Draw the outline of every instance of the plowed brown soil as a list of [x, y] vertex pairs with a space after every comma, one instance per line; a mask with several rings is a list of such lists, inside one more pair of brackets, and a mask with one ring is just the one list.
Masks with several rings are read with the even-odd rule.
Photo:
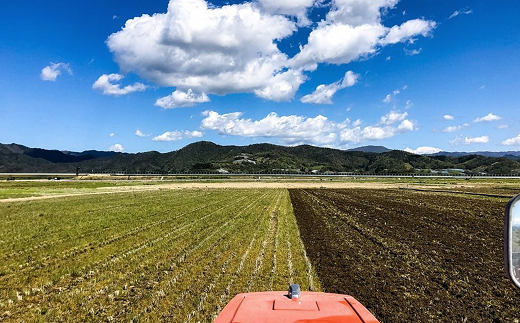
[[305, 246], [325, 291], [349, 294], [361, 301], [381, 322], [520, 322], [520, 294], [505, 277], [503, 269], [502, 250], [503, 211], [508, 199], [400, 190], [340, 189], [293, 189], [289, 192]]

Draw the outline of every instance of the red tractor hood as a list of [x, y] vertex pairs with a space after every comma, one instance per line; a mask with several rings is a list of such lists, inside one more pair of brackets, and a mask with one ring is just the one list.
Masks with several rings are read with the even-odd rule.
[[215, 323], [319, 323], [378, 323], [374, 316], [360, 303], [351, 296], [336, 294], [309, 292], [302, 292], [299, 298], [288, 298], [287, 292], [279, 291], [274, 292], [264, 292], [237, 294], [222, 311], [215, 321]]

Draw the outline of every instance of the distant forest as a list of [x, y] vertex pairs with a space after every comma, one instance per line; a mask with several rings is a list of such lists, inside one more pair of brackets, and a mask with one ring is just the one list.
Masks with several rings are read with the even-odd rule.
[[370, 146], [349, 150], [343, 150], [317, 147], [306, 145], [288, 147], [269, 144], [257, 144], [246, 146], [221, 146], [211, 142], [201, 141], [186, 146], [180, 150], [164, 153], [153, 151], [133, 154], [95, 151], [73, 152], [32, 148], [16, 144], [0, 144], [0, 173], [75, 172], [78, 166], [82, 173], [89, 172], [163, 173], [212, 172], [246, 173], [251, 172], [298, 172], [313, 173], [344, 172], [386, 174], [412, 173], [421, 174], [441, 173], [446, 174], [456, 173], [473, 174], [507, 174], [516, 175], [520, 174], [520, 166], [519, 157], [514, 155], [506, 157], [489, 157], [477, 154], [433, 155], [417, 155], [398, 150], [391, 150], [377, 146]]

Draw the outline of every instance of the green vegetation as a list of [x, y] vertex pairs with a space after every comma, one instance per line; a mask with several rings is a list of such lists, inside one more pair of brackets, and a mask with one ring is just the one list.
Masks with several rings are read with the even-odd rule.
[[212, 322], [215, 316], [234, 295], [241, 292], [269, 290], [285, 290], [290, 282], [300, 283], [303, 290], [320, 290], [320, 285], [305, 254], [287, 190], [258, 190], [215, 189], [211, 190], [165, 190], [80, 196], [34, 201], [0, 203], [0, 320], [17, 321], [104, 321], [108, 320], [129, 321]]
[[135, 154], [89, 155], [80, 156], [76, 159], [57, 151], [36, 150], [17, 145], [0, 145], [0, 172], [62, 172], [75, 173], [78, 166], [82, 172], [170, 173], [213, 172], [224, 170], [231, 172], [316, 172], [320, 173], [335, 172], [349, 172], [386, 174], [409, 173], [428, 174], [432, 172], [444, 174], [481, 174], [520, 174], [520, 161], [515, 159], [488, 157], [478, 155], [460, 156], [421, 156], [397, 150], [378, 153], [374, 152], [352, 151], [316, 147], [307, 145], [288, 147], [269, 144], [257, 144], [246, 146], [222, 146], [203, 141], [191, 144], [177, 151], [162, 154], [156, 151]]
[[112, 188], [124, 186], [143, 185], [153, 185], [161, 182], [123, 181], [0, 181], [0, 199], [17, 198], [26, 197], [54, 195], [75, 194], [96, 193], [99, 189], [108, 188]]

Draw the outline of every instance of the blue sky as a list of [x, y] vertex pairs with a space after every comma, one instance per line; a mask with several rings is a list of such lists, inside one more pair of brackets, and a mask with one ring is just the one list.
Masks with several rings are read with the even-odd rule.
[[285, 145], [309, 144], [344, 149], [365, 145], [377, 145], [423, 153], [439, 151], [520, 150], [520, 21], [517, 16], [520, 6], [519, 1], [349, 0], [318, 1], [308, 0], [206, 1], [202, 0], [138, 1], [20, 1], [3, 0], [0, 16], [0, 142], [52, 149], [80, 151], [90, 149], [135, 152], [154, 150], [164, 152], [178, 149], [192, 142], [206, 140], [221, 144], [243, 145], [266, 142]]

